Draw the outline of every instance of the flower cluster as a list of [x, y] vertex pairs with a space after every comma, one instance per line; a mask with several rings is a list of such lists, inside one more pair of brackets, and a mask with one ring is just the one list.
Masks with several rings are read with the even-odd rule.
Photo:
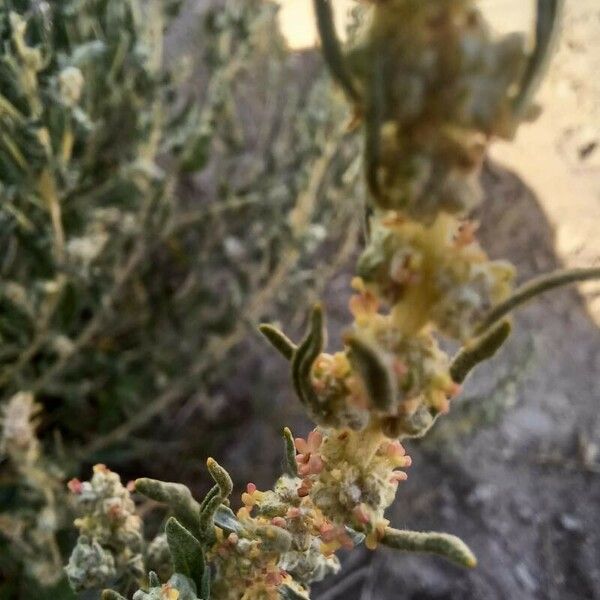
[[66, 567], [68, 578], [75, 589], [97, 588], [117, 580], [141, 580], [145, 574], [145, 567], [142, 553], [144, 546], [141, 518], [135, 513], [135, 506], [128, 489], [121, 484], [120, 477], [111, 471], [103, 464], [94, 465], [92, 480], [84, 482], [72, 478], [68, 486], [74, 497], [76, 506], [82, 516], [74, 521], [81, 535]]
[[494, 40], [474, 0], [389, 0], [385, 2], [373, 2], [362, 36], [348, 54], [348, 62], [364, 101], [367, 124], [372, 135], [367, 151], [373, 161], [370, 181], [375, 203], [382, 208], [401, 210], [411, 217], [432, 221], [441, 210], [453, 213], [463, 213], [474, 207], [480, 196], [477, 173], [490, 139], [495, 136], [511, 137], [517, 124], [511, 105], [527, 58], [525, 37], [517, 33]]
[[174, 574], [167, 582], [161, 585], [158, 581], [151, 581], [151, 588], [147, 591], [138, 590], [133, 596], [133, 600], [202, 600], [197, 597], [194, 584], [186, 577], [180, 574]]
[[[423, 435], [440, 414], [446, 413], [470, 367], [497, 350], [511, 328], [506, 322], [499, 334], [479, 341], [473, 341], [491, 308], [511, 296], [514, 270], [510, 263], [489, 260], [476, 239], [477, 224], [468, 218], [480, 195], [477, 183], [478, 171], [488, 144], [493, 137], [510, 137], [523, 115], [513, 108], [526, 56], [523, 36], [515, 35], [496, 40], [491, 35], [473, 0], [391, 0], [371, 3], [361, 35], [346, 55], [346, 64], [331, 70], [339, 74], [347, 68], [348, 78], [340, 81], [355, 102], [357, 119], [362, 119], [366, 133], [365, 164], [370, 193], [367, 245], [359, 258], [350, 310], [355, 320], [344, 338], [344, 349], [332, 354], [325, 352], [325, 330], [320, 306], [314, 309], [307, 337], [296, 346], [281, 333], [268, 326], [261, 331], [290, 360], [295, 390], [319, 427], [307, 439], [296, 441], [300, 497], [307, 497], [333, 526], [347, 525], [366, 534], [371, 547], [384, 537], [387, 524], [383, 513], [395, 497], [397, 485], [407, 475], [398, 469], [411, 464], [398, 440]], [[457, 371], [453, 360], [440, 345], [440, 336], [477, 348]], [[317, 2], [319, 18], [328, 11]]]
[[416, 333], [431, 323], [441, 332], [450, 337], [465, 340], [471, 336], [474, 326], [493, 305], [503, 300], [510, 294], [515, 269], [507, 261], [490, 261], [475, 239], [476, 224], [469, 220], [460, 221], [445, 213], [440, 213], [430, 227], [408, 219], [399, 212], [385, 214], [373, 223], [373, 236], [359, 259], [358, 272], [367, 290], [393, 308], [394, 321], [407, 333]]
[[306, 440], [298, 437], [295, 441], [299, 475], [303, 479], [298, 491], [298, 496], [308, 496], [313, 505], [324, 517], [324, 528], [320, 529], [325, 551], [334, 551], [341, 547], [352, 547], [352, 541], [345, 530], [347, 526], [367, 534], [366, 544], [373, 549], [389, 522], [384, 517], [384, 510], [394, 501], [398, 483], [406, 479], [406, 472], [400, 469], [411, 466], [411, 461], [400, 442], [386, 439], [377, 430], [369, 429], [358, 432], [347, 429], [341, 431], [317, 429], [311, 432]]
[[[291, 589], [302, 596], [308, 597], [308, 586], [339, 570], [339, 563], [333, 552], [337, 547], [331, 547], [332, 540], [344, 538], [345, 546], [352, 547], [352, 542], [343, 528], [335, 528], [312, 503], [310, 498], [298, 491], [303, 483], [298, 478], [284, 475], [277, 481], [272, 490], [261, 492], [251, 482], [242, 496], [243, 505], [236, 514], [241, 527], [227, 535], [217, 526], [217, 541], [210, 553], [216, 566], [217, 578], [212, 590], [215, 597], [224, 600], [254, 599], [267, 600], [277, 600], [282, 587]], [[243, 591], [236, 588], [231, 582], [240, 582]]]

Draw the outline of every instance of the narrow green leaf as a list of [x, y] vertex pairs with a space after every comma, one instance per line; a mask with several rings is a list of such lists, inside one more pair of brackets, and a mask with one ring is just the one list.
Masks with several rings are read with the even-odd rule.
[[314, 419], [319, 423], [325, 424], [329, 416], [327, 407], [321, 405], [312, 385], [311, 376], [311, 371], [315, 360], [323, 350], [325, 343], [324, 317], [321, 305], [317, 304], [313, 308], [310, 319], [309, 329], [304, 339], [298, 347], [292, 359], [292, 376], [294, 387], [302, 403], [306, 405]]
[[377, 409], [383, 412], [387, 412], [394, 406], [397, 395], [397, 383], [392, 373], [381, 354], [376, 347], [361, 336], [355, 333], [350, 333], [345, 338], [345, 342], [349, 348], [349, 360], [354, 369], [360, 374], [372, 405]]
[[173, 517], [168, 519], [165, 527], [165, 531], [175, 571], [189, 577], [196, 585], [198, 589], [201, 589], [206, 566], [205, 562], [203, 549], [200, 543], [193, 534], [192, 534]]
[[214, 485], [205, 496], [200, 505], [199, 511], [202, 513], [206, 507], [211, 501], [212, 499], [220, 494], [220, 488], [218, 485]]
[[458, 353], [453, 359], [450, 368], [450, 375], [453, 381], [462, 384], [472, 369], [480, 363], [491, 358], [509, 337], [512, 328], [509, 320], [504, 320], [479, 337], [468, 342]]
[[336, 33], [332, 8], [332, 0], [313, 0], [318, 29], [322, 48], [322, 53], [331, 73], [335, 78], [350, 100], [356, 104], [360, 104], [361, 99], [359, 92], [346, 64], [339, 40]]
[[176, 518], [187, 528], [192, 532], [199, 532], [200, 528], [200, 506], [197, 501], [193, 498], [190, 491], [186, 486], [177, 483], [165, 482], [147, 478], [136, 479], [135, 486], [135, 490], [156, 501], [166, 503], [173, 512]]
[[285, 457], [285, 470], [291, 477], [298, 477], [298, 466], [296, 460], [296, 450], [293, 436], [289, 427], [284, 427], [283, 434]]
[[399, 550], [411, 552], [423, 552], [437, 554], [463, 567], [472, 568], [476, 566], [477, 562], [476, 558], [466, 544], [456, 536], [444, 533], [430, 532], [421, 532], [402, 530], [387, 528], [381, 542], [388, 546]]
[[220, 505], [215, 512], [213, 516], [214, 522], [220, 528], [228, 532], [240, 533], [243, 528], [241, 524], [235, 515], [235, 514], [228, 506]]
[[205, 568], [202, 580], [200, 587], [200, 593], [202, 600], [210, 600], [211, 576], [211, 572], [209, 567]]
[[210, 155], [212, 136], [205, 131], [199, 133], [194, 139], [190, 141], [188, 146], [184, 150], [181, 157], [181, 167], [182, 171], [188, 173], [197, 172], [204, 168], [208, 162]]
[[519, 92], [513, 102], [513, 110], [517, 117], [521, 117], [529, 105], [533, 96], [539, 87], [545, 73], [557, 41], [560, 28], [561, 15], [563, 11], [565, 0], [537, 0], [535, 45], [519, 87]]
[[291, 360], [297, 347], [284, 333], [272, 325], [268, 324], [261, 324], [258, 329], [271, 344], [276, 349], [288, 360]]
[[219, 487], [222, 500], [225, 500], [231, 493], [233, 489], [233, 483], [227, 471], [217, 463], [218, 462], [211, 457], [207, 459], [207, 465], [209, 472]]

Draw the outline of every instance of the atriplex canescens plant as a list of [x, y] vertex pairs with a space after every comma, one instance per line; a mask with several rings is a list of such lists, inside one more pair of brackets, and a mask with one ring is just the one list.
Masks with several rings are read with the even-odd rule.
[[[473, 367], [492, 356], [510, 335], [510, 311], [535, 295], [562, 284], [600, 276], [600, 268], [547, 274], [513, 291], [514, 270], [509, 263], [489, 260], [476, 241], [476, 227], [467, 214], [479, 201], [478, 170], [491, 138], [509, 138], [529, 113], [530, 100], [545, 65], [556, 33], [560, 2], [539, 0], [534, 50], [528, 53], [521, 35], [493, 39], [473, 0], [390, 0], [369, 3], [359, 35], [350, 48], [342, 49], [336, 38], [328, 0], [314, 0], [325, 60], [354, 108], [354, 124], [365, 131], [364, 165], [369, 194], [367, 205], [367, 245], [359, 259], [350, 308], [354, 320], [345, 337], [342, 351], [326, 354], [324, 316], [320, 305], [313, 307], [306, 336], [298, 345], [269, 324], [260, 330], [290, 364], [294, 389], [317, 427], [303, 440], [284, 430], [286, 472], [269, 491], [260, 491], [250, 482], [237, 515], [228, 506], [232, 483], [226, 471], [210, 458], [207, 467], [216, 484], [200, 504], [183, 485], [147, 479], [136, 480], [135, 490], [169, 507], [173, 515], [166, 521], [165, 536], [152, 542], [149, 563], [161, 553], [166, 584], [152, 571], [133, 599], [201, 600], [307, 599], [312, 583], [339, 569], [335, 551], [363, 542], [372, 549], [382, 544], [403, 550], [433, 552], [466, 567], [475, 567], [476, 559], [464, 542], [449, 534], [392, 529], [384, 515], [411, 463], [400, 440], [423, 435], [448, 407]], [[84, 515], [77, 523], [82, 534], [66, 571], [79, 587], [96, 586], [106, 575], [118, 582], [139, 572], [141, 526], [128, 493], [115, 475], [99, 464], [91, 482], [69, 484], [82, 504]], [[461, 342], [463, 347], [452, 359], [438, 345], [439, 335]], [[123, 598], [118, 592], [106, 591], [105, 599]]]
[[[137, 443], [137, 435], [160, 413], [164, 420], [187, 403], [217, 417], [216, 402], [204, 402], [211, 388], [228, 379], [246, 331], [266, 311], [302, 312], [321, 280], [328, 280], [336, 264], [316, 259], [320, 249], [339, 233], [350, 250], [359, 231], [349, 203], [340, 211], [333, 200], [336, 195], [349, 196], [360, 177], [360, 159], [341, 118], [345, 110], [343, 97], [333, 102], [325, 67], [315, 64], [313, 76], [297, 82], [295, 58], [275, 31], [276, 5], [266, 0], [226, 0], [202, 5], [201, 15], [184, 15], [194, 45], [181, 44], [171, 53], [181, 25], [180, 0], [0, 0], [0, 597], [36, 597], [57, 586], [72, 598], [64, 579], [65, 535], [73, 520], [64, 484], [65, 472], [78, 472], [80, 464], [107, 450], [123, 462], [139, 456], [147, 464], [171, 458], [157, 447]], [[166, 426], [163, 437], [181, 434]]]

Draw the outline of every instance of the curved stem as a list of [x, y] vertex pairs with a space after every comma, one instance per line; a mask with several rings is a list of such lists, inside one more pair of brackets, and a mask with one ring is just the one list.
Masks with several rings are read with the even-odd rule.
[[600, 279], [600, 267], [593, 267], [589, 268], [583, 268], [559, 270], [536, 277], [520, 287], [515, 291], [513, 295], [491, 309], [477, 329], [477, 333], [482, 333], [497, 322], [506, 315], [523, 304], [541, 294], [556, 288], [578, 282], [594, 279]]
[[542, 80], [557, 40], [561, 16], [565, 0], [537, 0], [535, 44], [520, 85], [519, 93], [514, 100], [513, 107], [515, 115], [519, 117], [523, 115]]
[[314, 7], [321, 44], [323, 56], [327, 64], [332, 75], [337, 81], [352, 102], [356, 104], [361, 104], [361, 97], [347, 68], [338, 37], [336, 33], [332, 9], [330, 0], [314, 0]]

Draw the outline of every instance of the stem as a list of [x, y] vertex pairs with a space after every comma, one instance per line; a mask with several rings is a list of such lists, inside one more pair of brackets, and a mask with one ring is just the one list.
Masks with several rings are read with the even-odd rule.
[[535, 44], [520, 85], [519, 93], [514, 100], [513, 105], [514, 114], [518, 117], [522, 116], [539, 86], [545, 73], [551, 56], [558, 38], [559, 27], [565, 0], [537, 0]]
[[333, 14], [330, 0], [314, 0], [314, 7], [321, 44], [323, 56], [333, 76], [352, 102], [357, 105], [361, 105], [362, 99], [348, 70], [335, 29]]
[[381, 52], [377, 51], [373, 63], [373, 70], [371, 83], [368, 93], [365, 126], [365, 136], [364, 157], [366, 174], [365, 178], [370, 191], [374, 198], [381, 200], [382, 195], [379, 183], [378, 171], [380, 160], [380, 137], [384, 106], [384, 72]]
[[591, 267], [587, 268], [564, 269], [536, 277], [516, 290], [513, 295], [491, 309], [477, 329], [477, 333], [482, 333], [497, 322], [503, 317], [521, 305], [541, 294], [556, 288], [578, 282], [595, 279], [600, 279], [600, 267]]

